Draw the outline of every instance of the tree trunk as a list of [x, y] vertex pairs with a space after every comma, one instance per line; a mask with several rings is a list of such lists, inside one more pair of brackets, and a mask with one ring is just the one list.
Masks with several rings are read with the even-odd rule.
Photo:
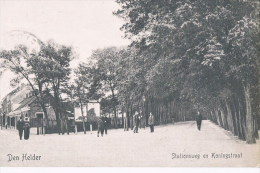
[[246, 132], [247, 134], [246, 129], [246, 113], [245, 109], [243, 109], [242, 103], [240, 104], [241, 106], [240, 112], [241, 111], [240, 113], [241, 117], [241, 122], [242, 130], [244, 138], [245, 141], [246, 139]]
[[241, 140], [245, 140], [245, 135], [244, 131], [243, 126], [244, 121], [243, 121], [240, 109], [240, 104], [238, 99], [238, 108], [237, 106], [238, 112], [238, 121], [239, 133], [239, 137]]
[[236, 106], [235, 98], [232, 98], [231, 110], [232, 110], [234, 116], [233, 117], [234, 131], [235, 132], [234, 135], [239, 136], [239, 132], [238, 125], [239, 121], [238, 123], [238, 115], [237, 111]]
[[257, 120], [258, 119], [254, 118], [254, 126], [255, 138], [258, 139], [259, 139], [258, 128]]
[[132, 104], [131, 102], [130, 111], [130, 127], [132, 131], [133, 129], [133, 115]]
[[254, 123], [252, 112], [251, 102], [250, 91], [250, 87], [251, 86], [248, 85], [244, 86], [245, 99], [246, 105], [246, 140], [248, 144], [256, 143], [254, 132], [254, 126], [253, 121]]
[[220, 124], [220, 126], [224, 128], [225, 129], [224, 123], [223, 120], [223, 111], [219, 110], [221, 111], [218, 111], [219, 118]]
[[227, 108], [227, 114], [228, 128], [233, 134], [235, 133], [234, 128], [232, 116], [231, 109], [229, 104], [227, 100], [225, 100], [226, 110]]
[[69, 129], [68, 122], [68, 118], [66, 116], [65, 123], [66, 129], [68, 136], [69, 134]]
[[126, 124], [126, 131], [130, 130], [129, 129], [129, 105], [127, 101], [126, 112], [126, 122], [125, 120]]
[[159, 124], [162, 124], [162, 117], [161, 104], [159, 104], [158, 107], [159, 120]]
[[116, 99], [113, 86], [110, 84], [110, 88], [112, 93], [112, 98], [113, 102], [112, 100], [113, 104], [112, 102], [113, 106], [113, 109], [115, 121], [114, 120], [115, 124], [115, 128], [117, 128], [117, 115], [116, 104], [115, 106], [116, 102]]
[[82, 117], [83, 129], [85, 135], [86, 133], [85, 120], [84, 115], [83, 106], [81, 102], [80, 101], [80, 105]]
[[122, 127], [124, 127], [124, 111], [123, 107], [121, 111], [122, 115]]
[[220, 111], [221, 115], [220, 113], [221, 117], [221, 119], [223, 126], [224, 129], [227, 130], [228, 130], [227, 121], [226, 117], [224, 113], [224, 111], [222, 108]]
[[217, 124], [220, 126], [221, 126], [220, 123], [218, 112], [217, 108], [214, 112], [216, 119]]
[[38, 98], [38, 102], [39, 102], [42, 109], [44, 113], [44, 115], [46, 119], [46, 125], [48, 129], [49, 125], [48, 116], [44, 101], [44, 97], [42, 89], [42, 83], [38, 82], [38, 86], [39, 90], [40, 98]]
[[46, 105], [41, 105], [41, 107], [43, 111], [46, 121], [46, 126], [49, 127], [49, 123], [48, 118], [47, 110], [45, 106]]
[[59, 113], [56, 108], [54, 108], [55, 118], [56, 116], [57, 126], [58, 134], [62, 133], [61, 132], [61, 126]]
[[116, 106], [113, 106], [113, 109], [115, 121], [114, 120], [115, 124], [115, 128], [117, 129], [117, 113]]

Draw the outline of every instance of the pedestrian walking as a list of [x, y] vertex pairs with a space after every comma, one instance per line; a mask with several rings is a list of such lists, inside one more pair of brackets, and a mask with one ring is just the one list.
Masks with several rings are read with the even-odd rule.
[[109, 120], [105, 115], [103, 118], [104, 127], [104, 131], [107, 136], [107, 132], [109, 124]]
[[197, 126], [198, 130], [201, 130], [202, 120], [202, 116], [200, 112], [198, 111], [196, 118]]
[[65, 120], [63, 116], [60, 118], [61, 128], [61, 134], [64, 135], [65, 133]]
[[142, 115], [140, 115], [138, 116], [139, 120], [139, 128], [141, 129], [143, 126], [143, 120]]
[[29, 139], [30, 133], [30, 123], [29, 118], [25, 118], [24, 123], [24, 139], [27, 140]]
[[150, 111], [150, 114], [148, 120], [148, 124], [150, 127], [150, 132], [153, 133], [154, 131], [154, 116]]
[[17, 129], [19, 133], [20, 140], [22, 140], [23, 133], [24, 129], [24, 122], [21, 116], [20, 118], [17, 122]]
[[141, 123], [140, 121], [141, 127], [145, 129], [146, 125], [146, 117], [144, 113], [145, 112], [142, 112], [141, 117]]
[[101, 117], [99, 118], [98, 119], [98, 130], [97, 137], [99, 137], [99, 133], [101, 132], [101, 136], [103, 137], [104, 129], [104, 123], [102, 119], [102, 117]]
[[128, 130], [127, 117], [124, 117], [124, 131], [128, 131]]
[[132, 132], [137, 133], [138, 133], [138, 129], [140, 121], [139, 116], [137, 111], [136, 111], [133, 118], [134, 131]]

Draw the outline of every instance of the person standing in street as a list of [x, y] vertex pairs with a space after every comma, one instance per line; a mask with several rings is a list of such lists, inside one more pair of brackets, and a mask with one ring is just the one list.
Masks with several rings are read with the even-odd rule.
[[139, 117], [139, 125], [140, 129], [143, 128], [144, 128], [143, 125], [143, 119], [142, 112], [140, 113], [141, 115]]
[[202, 116], [200, 112], [198, 111], [196, 118], [197, 126], [198, 130], [201, 130], [202, 118]]
[[102, 117], [101, 117], [99, 118], [98, 119], [98, 130], [97, 137], [99, 137], [99, 133], [101, 132], [101, 136], [103, 137], [104, 129], [104, 123], [102, 119]]
[[104, 131], [107, 136], [107, 130], [109, 125], [109, 121], [107, 117], [105, 115], [103, 118], [104, 127]]
[[24, 122], [21, 116], [20, 118], [17, 122], [17, 127], [19, 134], [20, 140], [22, 140], [23, 133], [24, 129]]
[[139, 122], [140, 122], [139, 116], [137, 111], [136, 111], [133, 118], [134, 131], [132, 132], [137, 133], [138, 133]]
[[30, 133], [30, 125], [29, 118], [25, 118], [24, 125], [24, 139], [27, 140], [29, 139]]
[[154, 116], [150, 111], [150, 115], [148, 119], [148, 124], [150, 127], [150, 132], [153, 133], [154, 131]]

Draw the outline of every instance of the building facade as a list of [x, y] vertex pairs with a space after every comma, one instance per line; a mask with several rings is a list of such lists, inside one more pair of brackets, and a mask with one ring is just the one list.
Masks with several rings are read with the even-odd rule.
[[[2, 127], [9, 128], [16, 128], [16, 123], [20, 117], [24, 118], [25, 117], [30, 117], [31, 127], [35, 127], [42, 123], [45, 118], [45, 116], [40, 105], [38, 104], [36, 96], [34, 96], [30, 86], [23, 84], [5, 96], [2, 101], [1, 108], [0, 118]], [[48, 116], [48, 119], [52, 120], [56, 120], [55, 115], [53, 108], [50, 106], [49, 102], [51, 101], [46, 101], [46, 108]]]

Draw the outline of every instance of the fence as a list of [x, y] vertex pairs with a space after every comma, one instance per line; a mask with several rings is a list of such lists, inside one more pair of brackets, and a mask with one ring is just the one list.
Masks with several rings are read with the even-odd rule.
[[[57, 132], [64, 133], [70, 133], [70, 132], [74, 133], [75, 131], [75, 125], [77, 129], [77, 132], [82, 132], [83, 130], [83, 121], [79, 122], [72, 120], [66, 120], [62, 122], [61, 121], [62, 125], [61, 127], [58, 127], [57, 122], [57, 120], [48, 120], [48, 122], [47, 124], [47, 120], [45, 120], [37, 118], [31, 118], [30, 121], [30, 126], [32, 127], [36, 127], [37, 129], [37, 134], [41, 134], [43, 131], [44, 128], [45, 132], [43, 132], [48, 134], [55, 133], [59, 133]], [[118, 119], [112, 118], [108, 118], [108, 128], [119, 128], [123, 127], [123, 121], [121, 117], [116, 118]], [[85, 122], [85, 125], [86, 131], [90, 131], [90, 124], [89, 122]], [[93, 124], [92, 122], [92, 130], [97, 130], [98, 125], [97, 124], [95, 121]]]

